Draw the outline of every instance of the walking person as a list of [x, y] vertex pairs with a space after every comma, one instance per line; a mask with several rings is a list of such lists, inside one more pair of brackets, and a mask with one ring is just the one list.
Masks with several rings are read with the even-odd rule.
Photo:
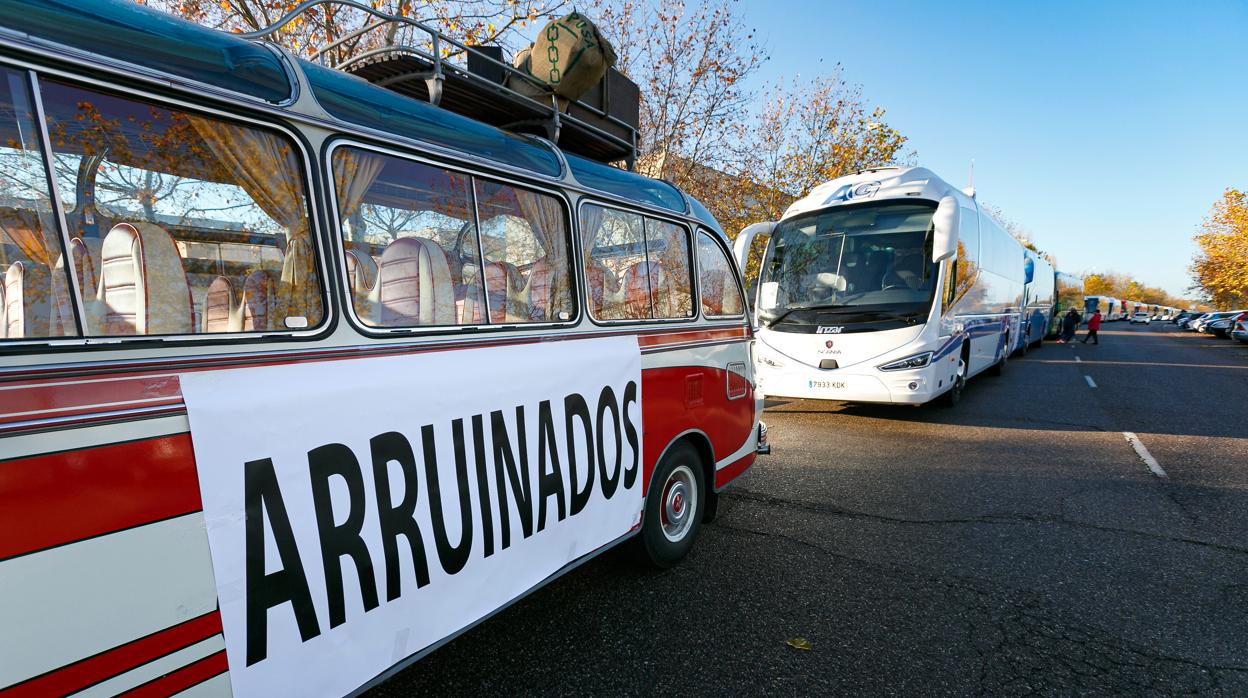
[[1070, 342], [1074, 339], [1080, 320], [1079, 314], [1073, 307], [1062, 317], [1062, 329], [1060, 337], [1061, 343]]
[[1099, 344], [1098, 332], [1101, 324], [1101, 314], [1098, 308], [1094, 313], [1092, 317], [1088, 319], [1087, 325], [1088, 331], [1081, 343], [1087, 344], [1089, 339], [1093, 340], [1093, 344]]

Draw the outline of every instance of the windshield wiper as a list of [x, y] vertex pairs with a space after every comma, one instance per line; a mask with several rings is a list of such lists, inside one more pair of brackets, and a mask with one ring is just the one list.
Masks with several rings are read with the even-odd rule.
[[768, 326], [774, 326], [795, 311], [802, 310], [835, 310], [845, 308], [840, 304], [812, 304], [810, 305], [802, 305], [790, 306], [786, 308], [779, 314], [767, 321]]
[[848, 315], [853, 314], [896, 319], [905, 321], [907, 325], [918, 324], [926, 312], [916, 311], [904, 313], [883, 310], [874, 310], [840, 304], [814, 304], [808, 305], [790, 306], [770, 320], [764, 318], [769, 327], [778, 324], [794, 311], [803, 310], [831, 311], [837, 315]]
[[905, 320], [909, 324], [914, 324], [918, 322], [918, 319], [925, 314], [920, 312], [898, 313], [881, 311], [882, 314], [898, 319]]

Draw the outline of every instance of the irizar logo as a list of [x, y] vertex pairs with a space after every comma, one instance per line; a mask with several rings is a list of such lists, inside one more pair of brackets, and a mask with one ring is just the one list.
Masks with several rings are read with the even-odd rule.
[[816, 334], [840, 334], [844, 328], [843, 326], [817, 326]]

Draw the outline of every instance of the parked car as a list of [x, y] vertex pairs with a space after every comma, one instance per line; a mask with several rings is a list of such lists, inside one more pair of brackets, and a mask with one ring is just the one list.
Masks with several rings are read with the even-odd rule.
[[1134, 312], [1130, 318], [1130, 323], [1135, 324], [1139, 323], [1148, 325], [1151, 324], [1152, 318], [1147, 312]]
[[1221, 338], [1231, 338], [1231, 332], [1239, 321], [1245, 318], [1248, 313], [1241, 311], [1232, 311], [1208, 323], [1205, 328], [1205, 331]]
[[1188, 320], [1192, 315], [1189, 311], [1180, 311], [1179, 313], [1171, 317], [1170, 321], [1175, 324], [1180, 324]]
[[1239, 314], [1240, 311], [1224, 312], [1210, 313], [1198, 320], [1194, 323], [1196, 331], [1203, 333], [1210, 334], [1214, 333], [1213, 324], [1223, 320], [1228, 320], [1232, 317]]
[[1227, 337], [1232, 323], [1232, 317], [1219, 317], [1205, 324], [1202, 330], [1202, 332], [1220, 337]]
[[1192, 315], [1181, 324], [1182, 328], [1189, 331], [1199, 331], [1199, 323], [1209, 316], [1211, 314], [1205, 313], [1207, 314]]
[[1241, 343], [1248, 344], [1248, 313], [1242, 314], [1236, 322], [1231, 334], [1232, 338], [1237, 340]]

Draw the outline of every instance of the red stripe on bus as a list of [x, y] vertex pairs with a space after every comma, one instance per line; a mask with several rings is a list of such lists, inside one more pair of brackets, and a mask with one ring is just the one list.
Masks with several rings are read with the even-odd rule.
[[0, 692], [6, 698], [31, 698], [55, 695], [67, 695], [118, 675], [222, 632], [221, 619], [217, 610], [203, 615], [25, 681]]
[[757, 454], [750, 453], [734, 462], [727, 465], [717, 470], [715, 476], [715, 489], [718, 490], [723, 488], [742, 475], [749, 469], [756, 460]]
[[719, 340], [732, 339], [743, 339], [748, 337], [748, 330], [742, 326], [723, 329], [696, 330], [656, 335], [638, 335], [639, 345], [644, 348], [675, 345], [687, 343], [696, 343]]
[[179, 400], [180, 394], [179, 380], [175, 374], [142, 377], [76, 381], [58, 380], [4, 388], [0, 392], [6, 407], [0, 417], [0, 423], [71, 415], [85, 408], [113, 405], [129, 408], [166, 403]]
[[123, 698], [166, 698], [228, 671], [226, 652], [222, 650], [190, 664], [182, 668], [119, 695]]
[[197, 511], [202, 508], [190, 434], [176, 435], [0, 462], [0, 532], [0, 560], [7, 558]]

